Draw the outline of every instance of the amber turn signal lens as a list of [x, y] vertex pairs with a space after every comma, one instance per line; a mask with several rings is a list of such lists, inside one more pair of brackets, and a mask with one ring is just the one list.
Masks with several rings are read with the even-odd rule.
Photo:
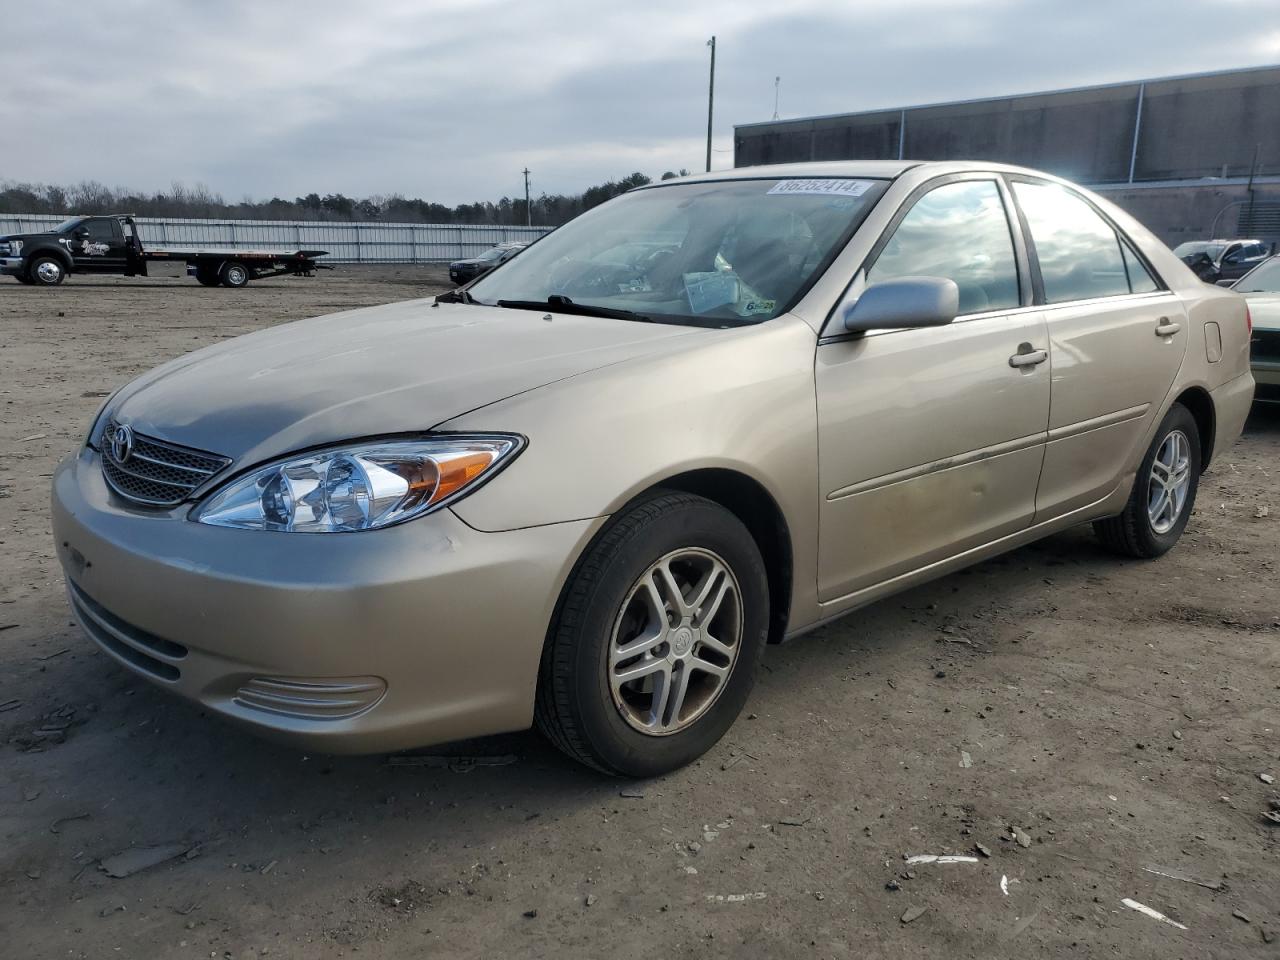
[[439, 477], [437, 485], [428, 502], [435, 503], [451, 495], [468, 484], [486, 470], [496, 458], [496, 453], [488, 451], [466, 453], [453, 457], [436, 461]]

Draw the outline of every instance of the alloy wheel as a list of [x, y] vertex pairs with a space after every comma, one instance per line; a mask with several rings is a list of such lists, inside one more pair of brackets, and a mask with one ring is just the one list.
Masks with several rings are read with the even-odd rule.
[[732, 569], [717, 554], [701, 548], [684, 548], [667, 554], [650, 566], [629, 591], [616, 620], [608, 650], [608, 681], [614, 704], [630, 727], [652, 736], [665, 736], [684, 730], [705, 714], [725, 687], [741, 647], [743, 619], [740, 589]]
[[1164, 534], [1173, 528], [1179, 519], [1186, 502], [1191, 480], [1190, 455], [1190, 443], [1186, 435], [1180, 430], [1173, 430], [1164, 439], [1152, 463], [1148, 487], [1147, 510], [1152, 530], [1157, 534]]

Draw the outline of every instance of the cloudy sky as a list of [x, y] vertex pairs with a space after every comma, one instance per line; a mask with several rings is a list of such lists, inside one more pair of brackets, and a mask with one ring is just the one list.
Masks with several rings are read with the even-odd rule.
[[535, 192], [568, 192], [636, 170], [701, 169], [704, 162], [708, 36], [718, 36], [714, 167], [732, 166], [732, 125], [771, 118], [776, 74], [782, 77], [780, 113], [785, 118], [1280, 62], [1280, 22], [1259, 15], [1265, 4], [1247, 0], [793, 0], [760, 4], [749, 0], [418, 0], [186, 3], [113, 0], [108, 3], [6, 3], [0, 47], [0, 179], [67, 183], [88, 180], [154, 191], [176, 180], [207, 185], [230, 199], [337, 192], [358, 196], [395, 192], [453, 203], [519, 193], [522, 167], [530, 167]]

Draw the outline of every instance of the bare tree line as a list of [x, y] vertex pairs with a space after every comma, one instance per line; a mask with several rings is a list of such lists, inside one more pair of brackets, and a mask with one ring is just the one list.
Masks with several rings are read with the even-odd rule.
[[[485, 225], [518, 225], [526, 223], [525, 199], [508, 197], [453, 206], [395, 194], [353, 198], [339, 193], [319, 194], [315, 192], [289, 200], [277, 197], [260, 201], [247, 198], [233, 203], [203, 185], [189, 186], [175, 181], [168, 189], [149, 193], [87, 181], [68, 186], [0, 180], [0, 214], [52, 214], [56, 215], [126, 213], [149, 217], [311, 221], [449, 223]], [[610, 180], [575, 195], [545, 194], [530, 200], [530, 218], [535, 225], [557, 225], [625, 191], [652, 182], [648, 176], [637, 172], [616, 181]], [[683, 170], [662, 174], [663, 180], [688, 174]]]

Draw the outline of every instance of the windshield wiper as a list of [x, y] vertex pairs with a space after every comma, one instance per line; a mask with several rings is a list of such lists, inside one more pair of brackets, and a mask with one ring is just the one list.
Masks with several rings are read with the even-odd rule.
[[458, 288], [439, 295], [435, 298], [437, 302], [455, 303], [478, 304], [478, 302], [466, 289]]
[[653, 322], [651, 317], [630, 310], [576, 303], [566, 296], [553, 294], [543, 301], [527, 300], [498, 300], [495, 306], [514, 309], [554, 311], [569, 314], [642, 322]]

